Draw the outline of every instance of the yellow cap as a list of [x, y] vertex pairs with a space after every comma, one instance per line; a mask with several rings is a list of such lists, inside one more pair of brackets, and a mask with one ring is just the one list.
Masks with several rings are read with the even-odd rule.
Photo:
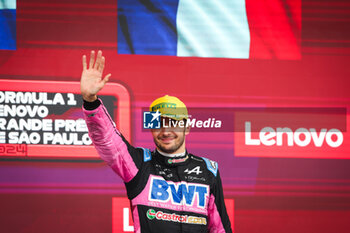
[[170, 118], [176, 120], [188, 119], [188, 112], [186, 106], [181, 100], [176, 97], [167, 95], [164, 96], [159, 98], [153, 101], [151, 105], [150, 106], [150, 111], [155, 112], [156, 112], [158, 109], [161, 114], [161, 116]]

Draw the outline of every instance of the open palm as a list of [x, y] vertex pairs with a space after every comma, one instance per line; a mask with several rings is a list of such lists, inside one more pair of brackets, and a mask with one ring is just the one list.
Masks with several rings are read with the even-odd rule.
[[89, 67], [87, 67], [87, 63], [85, 54], [82, 58], [83, 66], [83, 68], [80, 85], [81, 83], [81, 93], [84, 100], [92, 102], [93, 101], [97, 99], [97, 94], [104, 86], [108, 81], [111, 74], [107, 74], [103, 79], [102, 77], [105, 64], [105, 59], [102, 55], [102, 51], [98, 51], [96, 61], [95, 60], [95, 51], [91, 51], [89, 65]]

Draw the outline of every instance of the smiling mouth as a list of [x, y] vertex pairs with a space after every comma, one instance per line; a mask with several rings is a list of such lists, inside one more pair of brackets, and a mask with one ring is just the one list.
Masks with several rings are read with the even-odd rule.
[[164, 143], [168, 143], [175, 139], [174, 137], [163, 137], [159, 139]]

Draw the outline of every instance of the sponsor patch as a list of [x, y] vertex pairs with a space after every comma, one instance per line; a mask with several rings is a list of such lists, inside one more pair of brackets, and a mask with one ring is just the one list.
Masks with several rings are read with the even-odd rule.
[[182, 182], [176, 183], [159, 178], [151, 177], [151, 187], [149, 191], [149, 197], [148, 199], [152, 201], [161, 202], [165, 203], [170, 201], [174, 205], [184, 205], [204, 209], [207, 204], [208, 197], [209, 193], [209, 188], [207, 185], [192, 183]]
[[204, 160], [207, 166], [208, 170], [212, 172], [214, 175], [215, 176], [217, 175], [218, 167], [217, 162], [213, 161], [203, 157]]
[[168, 159], [168, 163], [171, 164], [176, 163], [180, 163], [186, 161], [188, 158], [188, 156], [185, 157], [180, 159]]
[[147, 218], [151, 220], [156, 219], [162, 221], [170, 221], [178, 223], [198, 224], [201, 225], [207, 225], [207, 221], [206, 218], [202, 217], [193, 216], [185, 215], [181, 215], [173, 213], [166, 213], [162, 211], [157, 211], [157, 212], [153, 209], [149, 209], [146, 214]]

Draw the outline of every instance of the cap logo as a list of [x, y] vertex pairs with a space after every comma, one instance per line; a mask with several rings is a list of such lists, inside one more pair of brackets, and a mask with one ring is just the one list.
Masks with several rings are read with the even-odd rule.
[[154, 111], [155, 111], [162, 108], [171, 108], [176, 109], [176, 104], [174, 103], [165, 102], [158, 104], [154, 106], [153, 106], [151, 110]]

